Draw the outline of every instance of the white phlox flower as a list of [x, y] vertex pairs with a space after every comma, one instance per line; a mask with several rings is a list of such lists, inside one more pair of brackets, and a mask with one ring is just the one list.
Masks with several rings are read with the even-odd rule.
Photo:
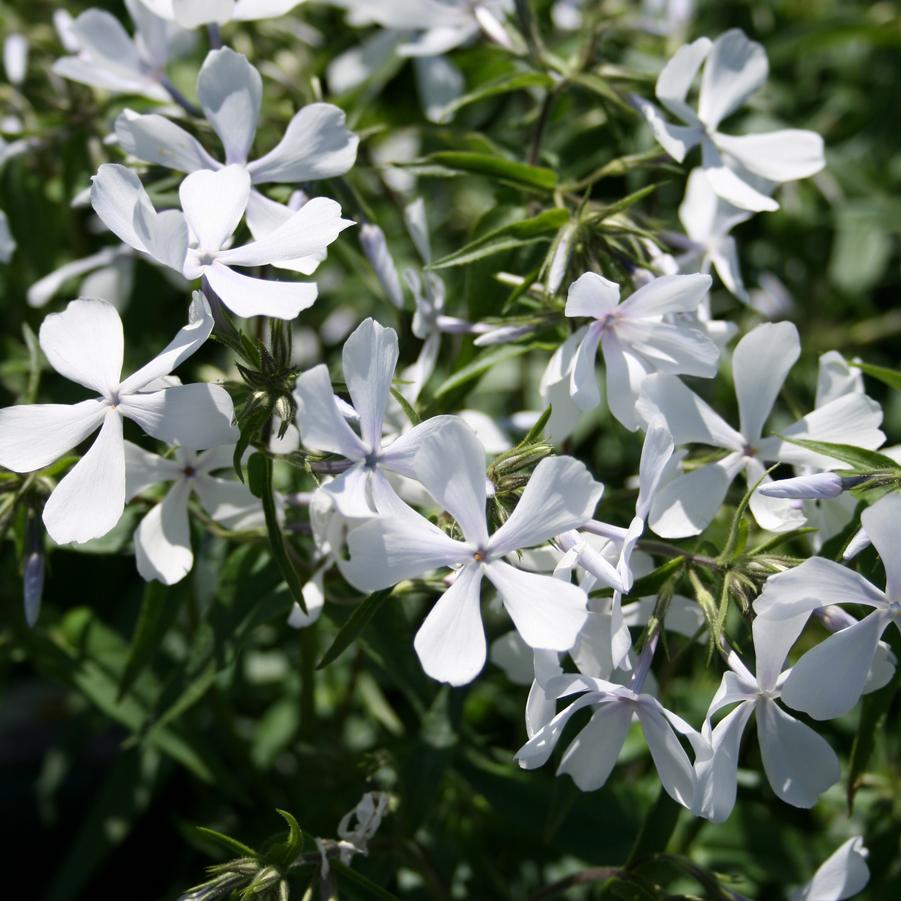
[[[680, 48], [660, 72], [655, 91], [662, 105], [685, 124], [674, 125], [667, 121], [657, 106], [641, 98], [634, 98], [658, 141], [667, 153], [680, 163], [692, 148], [700, 145], [703, 169], [714, 191], [725, 200], [739, 208], [752, 211], [776, 210], [779, 204], [769, 196], [777, 184], [808, 177], [820, 171], [825, 164], [822, 138], [813, 131], [790, 129], [740, 136], [727, 135], [719, 131], [720, 123], [743, 104], [747, 98], [762, 86], [768, 76], [768, 62], [765, 50], [759, 43], [750, 41], [740, 29], [731, 29], [713, 41], [703, 37]], [[702, 64], [704, 64], [697, 111], [687, 102], [688, 93]]]
[[354, 809], [344, 815], [338, 825], [337, 832], [339, 838], [337, 842], [317, 838], [316, 842], [321, 858], [320, 874], [324, 880], [330, 873], [329, 852], [336, 853], [343, 864], [348, 865], [356, 854], [368, 855], [368, 843], [378, 830], [385, 815], [388, 811], [390, 796], [384, 792], [376, 791], [365, 793]]
[[751, 217], [751, 213], [731, 204], [717, 195], [703, 169], [697, 167], [689, 175], [685, 196], [679, 208], [679, 218], [691, 243], [690, 247], [678, 257], [679, 270], [684, 273], [697, 272], [707, 273], [713, 268], [728, 291], [743, 302], [748, 302], [748, 294], [743, 282], [735, 239], [730, 234], [733, 228]]
[[535, 769], [545, 764], [553, 752], [569, 719], [581, 709], [592, 708], [591, 718], [571, 742], [562, 757], [556, 773], [568, 773], [583, 792], [601, 788], [607, 781], [617, 761], [634, 718], [639, 721], [663, 788], [674, 800], [691, 809], [694, 800], [696, 784], [695, 770], [678, 736], [684, 736], [690, 743], [696, 756], [707, 753], [705, 742], [690, 724], [664, 707], [655, 697], [641, 692], [642, 668], [638, 668], [633, 688], [589, 676], [565, 674], [551, 679], [545, 688], [548, 698], [559, 699], [581, 694], [534, 734], [516, 753], [516, 760], [524, 769]]
[[201, 170], [187, 175], [178, 188], [182, 210], [156, 211], [135, 172], [118, 164], [103, 164], [93, 179], [90, 198], [95, 211], [105, 225], [125, 243], [191, 280], [204, 278], [223, 303], [240, 317], [266, 315], [291, 320], [315, 301], [319, 290], [314, 282], [274, 281], [243, 275], [232, 267], [283, 266], [294, 269], [300, 259], [308, 259], [312, 271], [341, 231], [354, 223], [341, 218], [341, 208], [335, 201], [321, 197], [312, 199], [261, 239], [236, 247], [227, 247], [245, 212], [252, 191], [247, 170], [235, 164], [215, 171]]
[[790, 901], [843, 901], [852, 897], [864, 889], [869, 881], [870, 874], [866, 861], [869, 853], [863, 842], [862, 836], [855, 836], [843, 843], [817, 870], [810, 882], [790, 893]]
[[163, 499], [144, 516], [134, 534], [135, 559], [138, 571], [146, 581], [156, 580], [166, 585], [175, 584], [187, 575], [193, 565], [188, 506], [191, 495], [196, 494], [201, 505], [210, 517], [225, 527], [235, 530], [259, 528], [264, 522], [261, 504], [241, 482], [212, 474], [217, 470], [233, 468], [234, 444], [216, 447], [200, 453], [180, 447], [176, 448], [173, 457], [165, 458], [125, 441], [126, 476], [126, 502], [150, 487], [164, 482], [171, 483]]
[[810, 612], [828, 605], [857, 604], [873, 608], [873, 612], [854, 624], [835, 633], [804, 654], [794, 666], [783, 688], [784, 702], [816, 719], [830, 719], [847, 713], [858, 701], [865, 688], [883, 632], [893, 623], [901, 630], [901, 558], [897, 551], [897, 533], [901, 517], [901, 495], [894, 493], [884, 497], [863, 512], [861, 519], [866, 532], [879, 554], [886, 572], [886, 589], [880, 589], [862, 576], [842, 565], [820, 557], [809, 558], [798, 566], [769, 578], [754, 605], [759, 618], [797, 636], [801, 631], [794, 624], [801, 620], [801, 626]]
[[[732, 480], [743, 471], [750, 486], [766, 476], [764, 462], [779, 462], [825, 468], [837, 466], [839, 462], [775, 436], [762, 437], [763, 428], [790, 369], [800, 356], [800, 341], [796, 327], [789, 322], [760, 324], [740, 340], [733, 353], [732, 370], [740, 417], [740, 431], [734, 430], [722, 417], [678, 379], [663, 375], [650, 375], [643, 384], [639, 408], [644, 417], [662, 416], [677, 446], [697, 443], [728, 451], [722, 459], [678, 474], [660, 486], [652, 502], [648, 522], [655, 533], [671, 539], [698, 534], [706, 528], [722, 505]], [[879, 404], [862, 394], [852, 392], [822, 405], [798, 421], [780, 430], [781, 436], [855, 445], [873, 450], [882, 444], [885, 436], [878, 427], [883, 418]], [[791, 500], [769, 497], [754, 491], [749, 506], [759, 526], [770, 531], [787, 531], [804, 524], [804, 515]]]
[[697, 329], [664, 322], [665, 314], [695, 311], [712, 284], [709, 275], [676, 275], [660, 277], [643, 286], [620, 304], [620, 286], [596, 273], [584, 274], [570, 286], [565, 310], [567, 317], [589, 317], [595, 321], [578, 330], [566, 343], [578, 345], [572, 354], [569, 375], [569, 391], [576, 405], [583, 410], [589, 410], [601, 403], [595, 360], [599, 344], [605, 361], [607, 402], [612, 415], [629, 430], [636, 430], [642, 422], [636, 409], [641, 383], [652, 372], [712, 377], [716, 374], [719, 350], [706, 334]]
[[[782, 670], [788, 650], [796, 636], [790, 622], [788, 632], [759, 617], [753, 623], [753, 640], [756, 659], [756, 677], [732, 650], [726, 659], [731, 671], [726, 672], [709, 708], [702, 732], [710, 743], [711, 754], [697, 762], [699, 792], [694, 813], [719, 823], [730, 815], [736, 800], [738, 760], [742, 735], [752, 715], [756, 715], [757, 736], [765, 774], [774, 792], [781, 800], [795, 807], [811, 808], [821, 794], [840, 778], [840, 766], [836, 754], [825, 740], [811, 728], [788, 714], [776, 701], [781, 698], [784, 703], [793, 706], [784, 694], [785, 683], [791, 672]], [[737, 704], [714, 728], [712, 718], [717, 712]]]
[[[398, 341], [396, 332], [368, 318], [355, 329], [343, 346], [342, 355], [343, 372], [352, 405], [340, 402], [334, 393], [327, 366], [320, 363], [297, 378], [294, 395], [297, 402], [297, 423], [303, 444], [311, 450], [339, 454], [352, 464], [322, 488], [332, 497], [341, 515], [349, 517], [366, 517], [374, 515], [379, 506], [373, 492], [393, 494], [385, 479], [383, 469], [416, 479], [413, 459], [423, 438], [454, 418], [442, 416], [427, 420], [383, 445], [383, 428], [398, 356]], [[348, 415], [359, 422], [359, 435], [347, 422]]]
[[214, 324], [204, 297], [195, 292], [187, 324], [158, 356], [123, 380], [121, 374], [124, 352], [123, 325], [114, 307], [103, 300], [80, 299], [70, 302], [63, 312], [46, 316], [39, 332], [40, 345], [52, 367], [63, 376], [94, 391], [98, 396], [72, 405], [50, 404], [21, 405], [0, 410], [0, 465], [17, 472], [32, 472], [46, 467], [100, 429], [95, 442], [56, 487], [44, 506], [43, 521], [51, 538], [59, 544], [82, 543], [107, 533], [121, 519], [126, 497], [126, 457], [123, 436], [123, 418], [133, 419], [149, 436], [190, 449], [216, 447], [237, 437], [231, 423], [234, 413], [231, 398], [222, 386], [201, 383], [168, 387], [167, 376], [206, 341]]
[[53, 72], [70, 80], [115, 93], [136, 94], [158, 102], [167, 102], [172, 98], [164, 86], [167, 63], [185, 48], [190, 36], [177, 25], [156, 15], [139, 0], [125, 0], [125, 5], [135, 26], [135, 35], [131, 37], [116, 17], [105, 10], [93, 8], [82, 13], [67, 26], [67, 33], [75, 45], [75, 54], [57, 59], [52, 68]]
[[571, 648], [586, 618], [586, 594], [578, 587], [546, 575], [524, 571], [503, 560], [517, 551], [544, 543], [555, 534], [580, 526], [591, 516], [603, 490], [581, 462], [568, 457], [546, 458], [537, 465], [512, 515], [489, 537], [486, 513], [487, 493], [484, 450], [471, 430], [459, 420], [452, 418], [423, 438], [413, 463], [416, 477], [440, 506], [455, 518], [463, 539], [455, 540], [405, 504], [386, 500], [382, 515], [352, 530], [346, 538], [350, 559], [341, 563], [342, 572], [351, 584], [363, 591], [374, 591], [440, 568], [454, 569], [454, 581], [431, 610], [416, 635], [413, 645], [427, 675], [456, 686], [469, 682], [481, 671], [487, 655], [480, 607], [482, 579], [487, 578], [496, 589], [518, 632], [529, 646], [561, 651]]
[[[182, 172], [237, 166], [245, 168], [253, 185], [276, 182], [294, 183], [315, 181], [344, 174], [352, 167], [356, 158], [358, 137], [346, 129], [344, 112], [332, 104], [317, 102], [305, 106], [294, 115], [279, 143], [262, 157], [249, 161], [259, 119], [262, 99], [262, 78], [244, 56], [226, 48], [209, 52], [198, 76], [197, 93], [206, 118], [219, 138], [225, 151], [225, 164], [209, 154], [197, 140], [177, 124], [158, 114], [138, 114], [131, 110], [124, 110], [116, 120], [116, 135], [123, 151], [140, 160]], [[257, 219], [265, 216], [266, 198], [254, 189], [249, 200], [248, 222], [256, 237]]]
[[140, 0], [146, 7], [158, 16], [177, 23], [185, 28], [194, 28], [202, 25], [215, 24], [224, 24], [230, 21], [251, 21], [282, 16], [306, 0]]

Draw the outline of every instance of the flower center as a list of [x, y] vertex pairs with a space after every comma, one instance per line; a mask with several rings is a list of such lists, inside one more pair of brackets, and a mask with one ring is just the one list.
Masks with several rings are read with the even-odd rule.
[[193, 466], [188, 465], [184, 467], [183, 472], [186, 478], [190, 478], [194, 476], [196, 471]]

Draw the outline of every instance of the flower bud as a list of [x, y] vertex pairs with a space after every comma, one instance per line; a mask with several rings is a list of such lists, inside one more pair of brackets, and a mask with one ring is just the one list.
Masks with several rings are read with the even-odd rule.
[[763, 485], [757, 490], [760, 494], [768, 497], [792, 499], [805, 499], [834, 498], [841, 494], [845, 487], [842, 478], [834, 472], [823, 472], [815, 474], [775, 481]]
[[388, 248], [384, 232], [379, 226], [372, 224], [364, 224], [360, 229], [359, 238], [362, 248], [374, 271], [377, 278], [390, 302], [397, 308], [402, 308], [404, 303], [402, 289], [395, 265]]
[[481, 335], [474, 340], [474, 345], [481, 347], [498, 345], [513, 342], [534, 332], [535, 326], [531, 324], [518, 326], [501, 326]]
[[43, 555], [39, 552], [35, 551], [28, 555], [25, 566], [23, 584], [24, 606], [25, 618], [29, 628], [33, 628], [37, 621], [41, 607], [45, 571]]

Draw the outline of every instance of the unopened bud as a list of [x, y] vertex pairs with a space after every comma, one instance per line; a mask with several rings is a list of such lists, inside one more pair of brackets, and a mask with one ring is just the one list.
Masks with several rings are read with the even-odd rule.
[[36, 551], [28, 555], [25, 566], [23, 583], [24, 607], [25, 618], [29, 628], [33, 628], [37, 622], [41, 607], [45, 571], [43, 554]]
[[573, 237], [576, 230], [575, 224], [571, 223], [563, 228], [559, 234], [548, 271], [546, 282], [548, 294], [555, 294], [560, 287], [568, 266], [571, 252]]
[[858, 621], [842, 608], [836, 605], [828, 605], [828, 606], [816, 609], [814, 613], [827, 629], [832, 632], [837, 632], [855, 625]]
[[481, 335], [475, 339], [473, 343], [477, 346], [482, 347], [508, 343], [518, 340], [530, 334], [535, 331], [535, 326], [531, 324], [518, 326], [501, 326]]
[[758, 490], [760, 494], [768, 497], [792, 499], [808, 499], [831, 498], [839, 496], [845, 488], [844, 481], [839, 475], [833, 472], [824, 472], [815, 474], [780, 480], [762, 485]]
[[359, 238], [362, 248], [374, 271], [377, 278], [390, 302], [398, 308], [402, 308], [404, 303], [402, 290], [398, 274], [392, 257], [388, 248], [384, 232], [380, 227], [374, 224], [364, 224], [360, 229]]

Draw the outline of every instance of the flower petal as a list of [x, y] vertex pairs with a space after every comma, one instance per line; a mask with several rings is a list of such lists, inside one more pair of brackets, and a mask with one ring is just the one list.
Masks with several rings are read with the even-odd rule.
[[198, 96], [206, 116], [222, 142], [226, 155], [226, 163], [245, 163], [253, 143], [260, 111], [262, 92], [262, 80], [259, 73], [243, 55], [237, 53], [226, 47], [208, 53], [199, 74], [197, 82]]
[[354, 331], [345, 342], [342, 352], [343, 371], [353, 405], [360, 418], [360, 428], [363, 441], [374, 451], [381, 446], [382, 427], [398, 356], [398, 338], [394, 329], [384, 327], [368, 317]]
[[92, 179], [90, 195], [92, 207], [105, 226], [125, 243], [142, 252], [150, 252], [139, 235], [135, 226], [136, 211], [140, 207], [148, 218], [156, 213], [138, 176], [131, 170], [119, 164], [102, 164]]
[[602, 319], [616, 308], [620, 300], [620, 287], [615, 283], [594, 272], [586, 272], [570, 285], [567, 296], [565, 315], [569, 317], [590, 317], [596, 319]]
[[741, 29], [733, 28], [718, 37], [713, 44], [705, 66], [699, 98], [699, 117], [710, 130], [715, 130], [721, 121], [741, 106], [747, 98], [764, 84], [768, 75], [768, 62], [765, 50], [761, 44], [749, 40]]
[[640, 356], [648, 369], [674, 375], [681, 374], [710, 378], [716, 375], [720, 350], [704, 331], [683, 325], [649, 320], [634, 320], [626, 319], [616, 325], [615, 329], [617, 340], [632, 353]]
[[191, 172], [201, 169], [217, 169], [221, 164], [212, 157], [192, 135], [170, 120], [158, 114], [141, 114], [127, 108], [117, 118], [115, 124], [116, 139], [124, 152], [140, 160], [182, 172]]
[[650, 422], [656, 414], [661, 417], [672, 434], [676, 445], [699, 443], [741, 452], [745, 443], [743, 437], [723, 420], [721, 416], [677, 378], [661, 374], [652, 374], [642, 384], [639, 405], [642, 416]]
[[238, 531], [260, 527], [265, 523], [261, 501], [253, 496], [247, 486], [237, 480], [220, 478], [197, 472], [190, 480], [191, 486], [197, 495], [202, 506], [212, 519], [229, 529]]
[[183, 180], [179, 188], [179, 199], [189, 226], [199, 242], [198, 252], [216, 254], [234, 232], [240, 222], [249, 201], [250, 189], [250, 180], [245, 167], [238, 165], [230, 165], [215, 171], [206, 169], [190, 173]]
[[693, 122], [696, 118], [694, 111], [686, 102], [686, 98], [699, 69], [715, 45], [707, 37], [702, 37], [679, 48], [662, 69], [657, 79], [655, 89], [656, 96], [670, 112], [686, 121]]
[[700, 143], [704, 134], [700, 126], [680, 126], [669, 123], [663, 116], [658, 107], [638, 96], [633, 96], [632, 100], [650, 127], [656, 140], [670, 156], [678, 162], [682, 162], [689, 151]]
[[779, 204], [769, 196], [742, 178], [725, 163], [720, 154], [718, 148], [706, 137], [702, 142], [702, 163], [705, 174], [717, 195], [734, 206], [751, 212], [773, 211], [779, 208]]
[[0, 465], [16, 472], [32, 472], [47, 466], [77, 445], [97, 429], [109, 407], [99, 399], [89, 399], [73, 405], [51, 404], [21, 405], [0, 409]]
[[309, 448], [339, 454], [353, 461], [363, 460], [369, 452], [341, 414], [337, 405], [337, 400], [332, 387], [327, 366], [321, 363], [297, 377], [294, 395], [298, 407], [297, 422], [303, 443]]
[[346, 173], [355, 162], [359, 138], [345, 127], [345, 113], [336, 106], [326, 103], [314, 103], [306, 106], [296, 113], [290, 122], [279, 144], [268, 153], [247, 166], [254, 184], [269, 182], [304, 182], [334, 177]]
[[43, 520], [49, 535], [57, 544], [82, 543], [101, 536], [110, 531], [121, 518], [125, 501], [125, 460], [121, 416], [114, 410], [108, 407], [101, 428], [92, 446], [56, 487], [44, 507]]
[[129, 441], [125, 441], [126, 481], [126, 503], [148, 488], [161, 483], [180, 479], [184, 476], [183, 465], [177, 460], [164, 458], [148, 451]]
[[866, 863], [868, 853], [861, 836], [855, 836], [843, 843], [817, 870], [812, 880], [800, 889], [791, 893], [791, 901], [843, 901], [862, 891], [869, 881], [870, 873]]
[[587, 619], [587, 597], [579, 587], [550, 576], [522, 571], [502, 561], [494, 561], [484, 567], [485, 574], [498, 591], [506, 608], [523, 640], [531, 647], [565, 652], [572, 648]]
[[169, 444], [179, 444], [188, 449], [197, 450], [234, 442], [239, 435], [231, 423], [234, 417], [233, 403], [227, 391], [217, 384], [193, 383], [147, 393], [132, 394], [122, 399], [119, 408], [122, 415], [138, 423], [146, 433]]
[[370, 486], [372, 471], [363, 463], [358, 463], [322, 486], [322, 490], [332, 499], [336, 508], [341, 515], [348, 518], [368, 518], [377, 514], [373, 504]]
[[840, 765], [835, 753], [824, 739], [810, 728], [782, 711], [774, 701], [766, 699], [757, 703], [757, 730], [762, 759], [767, 778], [776, 795], [787, 803], [800, 808], [810, 808], [816, 803], [818, 796], [840, 778]]
[[188, 514], [189, 482], [181, 479], [168, 491], [161, 503], [153, 507], [142, 520], [134, 534], [135, 559], [139, 574], [147, 581], [158, 581], [165, 585], [173, 585], [185, 577], [193, 566]]
[[880, 612], [873, 612], [858, 622], [835, 633], [803, 655], [793, 667], [782, 688], [782, 698], [785, 704], [818, 720], [833, 719], [850, 711], [861, 697], [880, 637], [888, 622]]
[[603, 492], [603, 485], [595, 481], [583, 463], [571, 457], [561, 456], [543, 459], [534, 470], [513, 512], [491, 538], [489, 548], [493, 555], [505, 556], [517, 550], [535, 546], [559, 534], [583, 525], [591, 518]]
[[216, 261], [204, 273], [211, 287], [229, 309], [240, 317], [267, 316], [287, 320], [295, 319], [300, 312], [312, 306], [318, 295], [318, 287], [314, 282], [277, 281], [245, 276]]
[[678, 274], [658, 277], [644, 285], [626, 299], [619, 308], [621, 312], [631, 318], [657, 317], [662, 315], [683, 312], [694, 312], [709, 291], [712, 281], [710, 275], [698, 274]]
[[424, 114], [430, 122], [443, 123], [450, 121], [452, 117], [447, 108], [464, 93], [465, 83], [462, 73], [448, 58], [442, 55], [435, 56], [416, 56], [413, 61], [417, 90]]
[[866, 509], [861, 516], [861, 522], [870, 540], [875, 547], [884, 565], [887, 581], [886, 594], [892, 601], [901, 602], [901, 555], [898, 551], [898, 530], [901, 525], [901, 495], [894, 493], [887, 495]]
[[476, 677], [483, 667], [486, 659], [486, 643], [480, 608], [482, 572], [479, 566], [472, 564], [462, 568], [451, 586], [438, 600], [418, 630], [414, 639], [414, 648], [425, 673], [434, 679], [456, 686], [466, 684]]
[[634, 431], [642, 425], [638, 404], [641, 387], [649, 374], [650, 366], [637, 354], [621, 342], [615, 333], [609, 331], [604, 333], [602, 340], [602, 348], [606, 369], [606, 393], [608, 407], [611, 413], [625, 428]]
[[641, 695], [637, 709], [637, 714], [663, 788], [677, 802], [690, 809], [694, 799], [696, 780], [695, 772], [685, 750], [676, 735], [670, 722], [664, 714], [658, 701], [647, 695]]
[[697, 783], [693, 809], [703, 817], [714, 822], [722, 822], [726, 820], [734, 808], [737, 789], [737, 770], [742, 736], [748, 722], [755, 709], [754, 702], [744, 702], [721, 720], [713, 730], [711, 738], [711, 753], [696, 762]]
[[769, 577], [753, 606], [757, 615], [777, 619], [789, 619], [802, 613], [832, 604], [856, 603], [883, 609], [886, 605], [885, 595], [861, 575], [838, 563], [819, 557], [811, 557], [796, 567]]
[[202, 346], [210, 335], [214, 322], [209, 306], [204, 296], [199, 292], [194, 292], [188, 311], [188, 322], [179, 331], [170, 343], [154, 358], [123, 381], [119, 387], [119, 396], [128, 395], [146, 389], [151, 383], [168, 375]]
[[[597, 703], [600, 697], [598, 693], [590, 691], [558, 713], [543, 727], [536, 732], [525, 745], [516, 752], [515, 757], [520, 766], [525, 769], [535, 769], [545, 764], [550, 757], [562, 732], [570, 718], [577, 712], [586, 707]], [[631, 710], [629, 710], [627, 724], [631, 719]], [[610, 705], [624, 707], [627, 705]]]
[[600, 404], [600, 392], [598, 382], [596, 358], [598, 345], [604, 332], [597, 326], [593, 325], [588, 327], [575, 352], [569, 374], [569, 394], [580, 410], [590, 410]]
[[717, 134], [714, 138], [717, 148], [738, 162], [740, 166], [752, 174], [768, 181], [779, 183], [806, 178], [822, 170], [825, 165], [823, 140], [819, 134], [806, 130], [787, 129], [767, 133], [736, 136]]
[[617, 762], [630, 727], [633, 710], [632, 705], [615, 701], [609, 701], [598, 705], [587, 725], [578, 733], [563, 755], [557, 773], [567, 773], [582, 791], [594, 791], [605, 784]]
[[422, 439], [413, 464], [416, 477], [437, 502], [456, 519], [467, 541], [478, 548], [502, 555], [507, 551], [495, 550], [493, 542], [489, 542], [485, 510], [487, 500], [485, 462], [485, 451], [472, 430], [462, 419], [448, 417], [442, 428], [425, 435]]

